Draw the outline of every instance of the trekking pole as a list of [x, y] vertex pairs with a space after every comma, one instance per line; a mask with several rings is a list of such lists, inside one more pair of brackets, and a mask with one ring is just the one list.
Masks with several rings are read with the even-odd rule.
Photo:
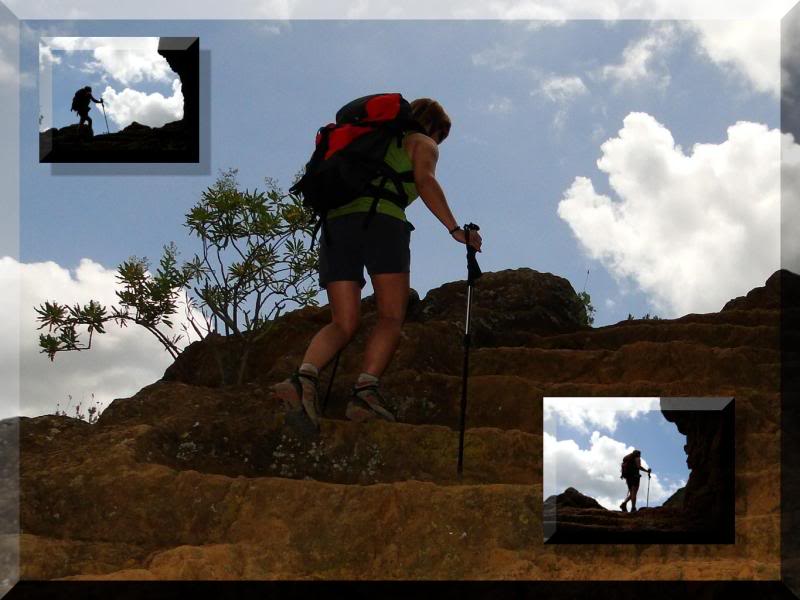
[[110, 134], [105, 110], [104, 106], [104, 102], [101, 102], [101, 106], [103, 110], [105, 122], [107, 127], [107, 133]]
[[335, 361], [329, 382], [326, 394], [323, 402], [322, 411], [322, 416], [324, 416], [326, 411], [328, 400], [338, 366], [341, 353], [341, 350], [339, 350], [336, 355]]
[[649, 507], [649, 491], [651, 475], [652, 474], [648, 473], [648, 483], [647, 494], [646, 507]]
[[471, 222], [463, 227], [465, 234], [465, 239], [467, 247], [467, 266], [468, 270], [467, 289], [467, 307], [465, 323], [464, 346], [464, 354], [462, 388], [460, 419], [459, 448], [457, 471], [458, 475], [462, 476], [463, 464], [463, 457], [467, 396], [468, 361], [470, 342], [470, 325], [472, 292], [475, 282], [482, 274], [475, 256], [476, 249], [469, 245], [469, 231], [478, 231], [479, 227]]

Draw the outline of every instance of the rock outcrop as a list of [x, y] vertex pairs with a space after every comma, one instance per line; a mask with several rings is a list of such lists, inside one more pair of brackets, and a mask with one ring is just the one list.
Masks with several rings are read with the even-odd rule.
[[592, 499], [569, 487], [564, 493], [549, 498], [544, 502], [543, 520], [544, 542], [548, 544], [681, 544], [713, 541], [696, 529], [693, 523], [687, 521], [684, 511], [678, 509], [663, 507], [651, 508], [643, 507], [634, 512], [610, 511]]
[[168, 62], [171, 68], [180, 78], [184, 104], [183, 118], [156, 128], [134, 122], [116, 133], [98, 133], [106, 130], [102, 105], [92, 104], [90, 115], [93, 121], [93, 129], [84, 124], [79, 130], [77, 123], [60, 128], [52, 128], [40, 133], [40, 163], [63, 163], [94, 162], [109, 163], [132, 162], [199, 162], [199, 40], [195, 38], [160, 38], [158, 51]]
[[557, 495], [553, 495], [547, 498], [544, 503], [546, 509], [550, 508], [557, 509], [574, 508], [607, 510], [593, 498], [582, 494], [574, 488], [569, 487], [562, 493]]
[[[489, 274], [478, 282], [475, 301], [487, 333], [472, 352], [463, 478], [456, 475], [458, 413], [461, 379], [463, 306], [456, 289], [432, 291], [408, 317], [399, 351], [382, 380], [383, 391], [400, 402], [399, 422], [355, 425], [342, 418], [350, 386], [359, 370], [366, 332], [374, 321], [374, 312], [364, 311], [361, 331], [343, 354], [318, 437], [297, 428], [268, 389], [295, 369], [310, 338], [328, 318], [327, 308], [309, 308], [285, 315], [251, 357], [241, 385], [221, 385], [221, 374], [235, 368], [227, 361], [237, 342], [216, 336], [189, 348], [159, 380], [131, 397], [114, 400], [94, 426], [55, 416], [20, 419], [22, 578], [161, 579], [780, 579], [780, 391], [779, 313], [773, 308], [749, 307], [659, 321], [630, 321], [594, 329], [577, 327], [575, 294], [550, 274], [522, 271], [515, 275]], [[667, 545], [542, 545], [542, 396], [735, 396], [735, 544]], [[507, 285], [540, 291], [539, 299], [554, 298], [547, 315], [534, 303], [526, 311], [523, 294], [502, 290]], [[511, 301], [512, 315], [491, 315], [490, 289], [496, 302]], [[645, 526], [650, 516], [644, 511], [624, 518]], [[686, 486], [685, 496], [703, 499], [703, 487]], [[328, 373], [323, 371], [321, 389], [326, 390]]]
[[714, 543], [734, 543], [735, 419], [735, 401], [711, 400], [719, 410], [691, 410], [706, 399], [661, 398], [661, 411], [668, 421], [675, 423], [680, 433], [686, 436], [687, 466], [692, 469], [681, 499], [687, 520], [699, 531], [710, 535]]

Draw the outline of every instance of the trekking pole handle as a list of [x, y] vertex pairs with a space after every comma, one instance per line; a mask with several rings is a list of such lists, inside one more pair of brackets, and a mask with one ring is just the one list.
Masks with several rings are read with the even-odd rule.
[[469, 244], [470, 231], [479, 231], [479, 226], [473, 223], [468, 223], [463, 226], [467, 248], [468, 278], [468, 284], [472, 285], [476, 279], [480, 277], [482, 273], [476, 259], [476, 249]]

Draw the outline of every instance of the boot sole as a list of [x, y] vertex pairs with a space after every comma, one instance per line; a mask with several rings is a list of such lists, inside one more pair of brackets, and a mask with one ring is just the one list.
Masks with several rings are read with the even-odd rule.
[[378, 419], [378, 415], [373, 411], [361, 407], [348, 405], [345, 415], [347, 419], [357, 423], [360, 423]]
[[349, 420], [356, 422], [364, 422], [374, 420], [380, 420], [392, 422], [397, 422], [393, 415], [384, 409], [376, 409], [372, 407], [368, 408], [361, 406], [351, 401], [347, 407], [345, 415]]

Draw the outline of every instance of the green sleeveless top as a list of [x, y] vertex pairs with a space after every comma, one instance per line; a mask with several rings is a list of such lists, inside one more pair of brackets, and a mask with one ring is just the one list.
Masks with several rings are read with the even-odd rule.
[[[391, 168], [398, 172], [409, 171], [413, 168], [410, 158], [402, 145], [398, 147], [396, 142], [392, 140], [386, 153], [384, 160]], [[374, 199], [369, 196], [363, 196], [355, 199], [347, 204], [329, 211], [327, 215], [328, 219], [356, 212], [369, 212]], [[386, 199], [379, 199], [375, 212], [389, 215], [407, 222], [405, 211], [396, 204]], [[403, 187], [408, 198], [408, 205], [419, 196], [414, 182], [403, 182]], [[393, 182], [387, 180], [383, 187], [393, 192], [399, 192]], [[376, 186], [380, 184], [381, 177], [376, 177], [372, 183]]]

